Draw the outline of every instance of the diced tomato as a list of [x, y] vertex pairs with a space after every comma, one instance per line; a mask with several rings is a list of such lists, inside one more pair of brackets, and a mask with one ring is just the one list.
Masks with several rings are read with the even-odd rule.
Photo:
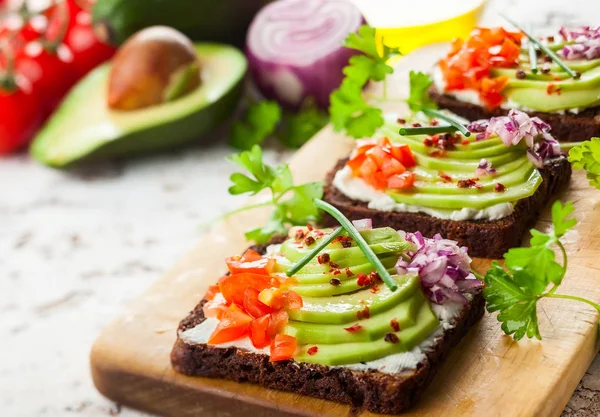
[[267, 330], [268, 334], [271, 339], [275, 338], [276, 335], [281, 333], [284, 329], [288, 322], [289, 318], [288, 313], [284, 310], [280, 310], [271, 314], [270, 317], [269, 326]]
[[219, 286], [217, 285], [210, 285], [208, 288], [206, 293], [205, 294], [204, 298], [209, 301], [213, 300], [217, 293], [218, 294], [220, 291]]
[[360, 169], [360, 175], [363, 179], [368, 178], [374, 173], [377, 171], [378, 167], [375, 162], [371, 159], [367, 158], [361, 166]]
[[254, 319], [250, 325], [250, 339], [254, 347], [261, 349], [266, 347], [270, 345], [271, 340], [268, 334], [268, 330], [271, 318], [267, 315], [262, 317]]
[[387, 153], [385, 152], [381, 146], [375, 146], [366, 152], [367, 157], [373, 161], [377, 167], [381, 167], [386, 159], [387, 159]]
[[236, 256], [225, 259], [231, 274], [247, 272], [256, 274], [269, 275], [275, 266], [275, 259], [271, 258], [265, 258], [251, 250], [247, 250], [242, 257]]
[[347, 162], [348, 167], [349, 166], [353, 173], [353, 175], [358, 175], [360, 171], [360, 169], [366, 158], [366, 154], [360, 154], [351, 159]]
[[228, 309], [224, 310], [221, 315], [220, 320], [215, 330], [211, 335], [208, 341], [208, 344], [219, 344], [232, 341], [248, 335], [251, 321], [252, 323], [252, 318], [235, 305], [231, 305]]
[[214, 317], [218, 319], [222, 317], [223, 312], [228, 309], [227, 305], [221, 302], [210, 301], [205, 303], [203, 307], [203, 312], [206, 317]]
[[253, 288], [260, 292], [265, 289], [271, 287], [271, 280], [269, 276], [252, 273], [239, 273], [222, 277], [219, 281], [219, 288], [225, 299], [230, 303], [234, 303], [243, 307], [245, 291], [248, 288]]
[[410, 148], [408, 145], [392, 145], [391, 150], [392, 156], [401, 163], [404, 167], [409, 168], [413, 167], [416, 165], [414, 157]]
[[287, 335], [282, 334], [278, 334], [275, 338], [271, 344], [270, 353], [270, 362], [273, 362], [290, 359], [294, 356], [297, 348], [297, 342], [295, 337]]
[[385, 149], [386, 148], [391, 146], [391, 143], [388, 137], [387, 136], [383, 136], [377, 140], [377, 145]]
[[259, 294], [258, 298], [261, 302], [275, 310], [286, 309], [295, 309], [300, 308], [304, 305], [300, 295], [293, 291], [285, 291], [280, 289], [270, 288], [264, 290]]
[[243, 304], [244, 310], [254, 318], [259, 318], [268, 315], [275, 310], [259, 300], [259, 296], [260, 292], [253, 288], [247, 288], [244, 292], [244, 300]]
[[371, 179], [371, 183], [376, 189], [380, 189], [382, 190], [386, 188], [387, 188], [387, 183], [388, 181], [386, 177], [383, 173], [379, 171], [372, 174]]
[[406, 189], [412, 187], [414, 184], [416, 176], [413, 172], [408, 172], [408, 171], [401, 174], [392, 176], [388, 180], [388, 188], [395, 189]]
[[388, 157], [383, 163], [381, 167], [381, 172], [385, 177], [389, 177], [396, 174], [400, 174], [407, 170], [406, 169], [405, 166], [393, 157]]

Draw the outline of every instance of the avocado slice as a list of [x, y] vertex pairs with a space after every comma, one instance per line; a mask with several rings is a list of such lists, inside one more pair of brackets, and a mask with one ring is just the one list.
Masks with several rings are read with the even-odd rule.
[[208, 132], [230, 116], [242, 93], [242, 81], [247, 69], [247, 63], [243, 54], [232, 46], [208, 43], [195, 44], [202, 73], [202, 84], [198, 89], [176, 100], [148, 108], [131, 111], [112, 111], [107, 106], [106, 94], [110, 64], [103, 65], [86, 76], [68, 95], [54, 114], [35, 137], [30, 150], [33, 157], [44, 164], [55, 167], [64, 167], [81, 160], [131, 155], [178, 147], [191, 142]]
[[357, 320], [357, 313], [368, 305], [371, 315], [378, 314], [411, 297], [416, 291], [420, 291], [420, 281], [417, 275], [406, 275], [404, 276], [393, 276], [398, 285], [397, 291], [391, 291], [386, 285], [381, 285], [376, 293], [371, 292], [368, 288], [342, 297], [338, 296], [324, 297], [303, 297], [303, 307], [299, 309], [289, 310], [288, 313], [291, 320], [309, 323], [332, 324], [343, 324]]
[[[400, 339], [398, 343], [386, 342], [384, 337], [374, 341], [354, 342], [339, 344], [307, 344], [301, 347], [294, 358], [296, 361], [314, 363], [331, 366], [345, 365], [371, 361], [395, 354], [409, 351], [424, 340], [440, 326], [439, 321], [431, 309], [429, 302], [424, 302], [421, 307], [416, 317], [415, 324], [394, 334]], [[310, 347], [317, 345], [318, 351], [312, 355], [307, 352]]]

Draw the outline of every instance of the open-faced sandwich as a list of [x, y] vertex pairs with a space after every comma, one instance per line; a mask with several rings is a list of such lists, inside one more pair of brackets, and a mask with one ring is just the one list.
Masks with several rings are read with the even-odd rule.
[[388, 227], [372, 229], [369, 219], [351, 223], [345, 218], [342, 227], [335, 229], [291, 228], [287, 237], [281, 236], [264, 245], [254, 246], [243, 254], [226, 259], [229, 272], [213, 285], [190, 315], [181, 322], [171, 358], [174, 369], [188, 375], [224, 378], [338, 402], [380, 413], [400, 413], [414, 403], [433, 377], [444, 358], [484, 313], [482, 283], [472, 274], [467, 249], [438, 236], [428, 240], [419, 233], [405, 233]]
[[[550, 125], [515, 109], [509, 115], [474, 122], [467, 126], [469, 138], [447, 126], [439, 126], [439, 120], [412, 122], [402, 119], [389, 120], [377, 138], [357, 141], [355, 148], [348, 159], [340, 160], [328, 176], [323, 198], [351, 219], [371, 218], [376, 227], [387, 226], [411, 232], [419, 231], [429, 237], [439, 233], [446, 238], [458, 241], [459, 245], [468, 247], [472, 256], [499, 258], [510, 248], [520, 246], [522, 236], [544, 206], [558, 189], [568, 183], [571, 173], [571, 165], [550, 133]], [[398, 135], [399, 127], [410, 134]]]
[[476, 28], [467, 39], [454, 41], [448, 54], [437, 63], [432, 72], [433, 85], [430, 89], [430, 94], [440, 107], [447, 109], [469, 120], [474, 120], [507, 114], [510, 109], [518, 109], [541, 118], [553, 126], [554, 135], [559, 141], [572, 142], [584, 141], [600, 134], [600, 27], [585, 26], [574, 30], [563, 28], [554, 36], [538, 39], [526, 31], [511, 32], [501, 28]]

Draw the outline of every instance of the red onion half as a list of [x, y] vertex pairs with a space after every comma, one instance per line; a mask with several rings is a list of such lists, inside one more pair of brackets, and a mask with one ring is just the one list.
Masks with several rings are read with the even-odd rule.
[[258, 87], [266, 97], [275, 99], [289, 107], [297, 107], [308, 97], [313, 97], [316, 104], [323, 108], [327, 108], [329, 104], [329, 95], [340, 85], [343, 78], [342, 70], [348, 63], [349, 58], [359, 52], [341, 46], [349, 33], [356, 32], [365, 21], [357, 7], [348, 0], [279, 0], [264, 7], [256, 16], [249, 29], [247, 37], [247, 53], [251, 74]]

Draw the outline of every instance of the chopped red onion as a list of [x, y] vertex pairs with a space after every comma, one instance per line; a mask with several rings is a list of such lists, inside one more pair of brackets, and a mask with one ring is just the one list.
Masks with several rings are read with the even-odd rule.
[[595, 59], [600, 57], [600, 26], [593, 27], [589, 26], [582, 26], [582, 27], [572, 30], [562, 27], [559, 31], [560, 35], [567, 41], [571, 41], [576, 43], [565, 45], [560, 52], [564, 58], [568, 60], [577, 59]]
[[352, 2], [345, 0], [279, 0], [264, 7], [253, 20], [247, 35], [247, 52], [250, 70], [258, 87], [266, 97], [273, 98], [290, 107], [298, 107], [308, 97], [312, 97], [319, 106], [327, 108], [331, 92], [339, 87], [344, 76], [341, 70], [348, 64], [349, 58], [359, 52], [341, 46], [349, 33], [354, 32], [365, 22], [359, 10]]
[[483, 158], [476, 169], [475, 174], [478, 177], [495, 175], [497, 172], [495, 168], [493, 168], [491, 163], [487, 159]]
[[397, 274], [402, 275], [415, 272], [419, 274], [424, 291], [434, 303], [441, 304], [447, 301], [466, 303], [466, 299], [462, 292], [481, 287], [482, 283], [471, 273], [471, 259], [467, 253], [467, 248], [458, 246], [457, 242], [442, 238], [438, 233], [431, 239], [423, 237], [420, 232], [411, 233], [399, 232], [407, 241], [415, 244], [418, 249], [412, 253], [408, 253], [410, 261], [400, 258], [396, 265]]
[[[559, 142], [554, 139], [550, 132], [551, 128], [549, 124], [537, 117], [531, 117], [525, 113], [516, 109], [512, 109], [507, 116], [492, 117], [489, 121], [484, 119], [472, 123], [468, 127], [471, 132], [479, 132], [476, 137], [478, 141], [490, 138], [494, 133], [503, 141], [506, 146], [516, 145], [524, 139], [529, 147], [528, 157], [537, 167], [541, 167], [544, 161], [558, 156], [562, 154]], [[482, 176], [486, 165], [482, 159], [477, 169], [476, 174]]]
[[372, 220], [370, 219], [363, 219], [359, 220], [356, 220], [352, 221], [353, 224], [358, 231], [367, 230], [373, 229], [372, 228]]

